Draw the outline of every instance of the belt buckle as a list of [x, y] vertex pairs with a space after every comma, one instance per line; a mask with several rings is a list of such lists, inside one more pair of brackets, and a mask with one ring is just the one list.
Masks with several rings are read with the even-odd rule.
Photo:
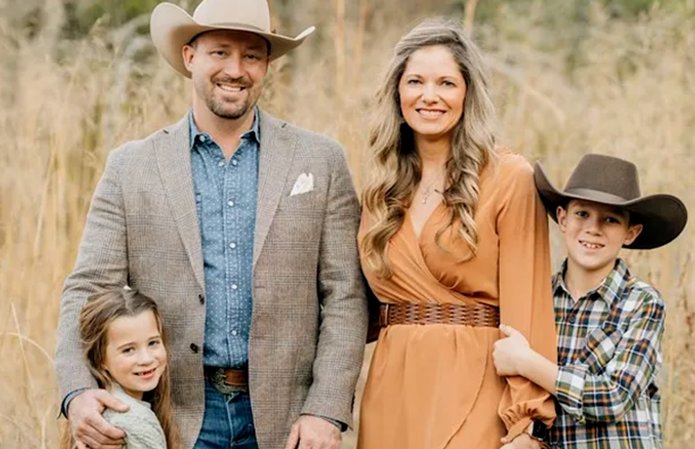
[[390, 307], [390, 303], [383, 303], [385, 304], [381, 304], [379, 314], [379, 323], [380, 327], [387, 327], [389, 323], [388, 316]]
[[222, 368], [217, 368], [211, 378], [213, 385], [217, 391], [223, 394], [228, 395], [235, 393], [242, 392], [247, 392], [247, 388], [239, 386], [231, 385], [226, 382], [225, 370]]

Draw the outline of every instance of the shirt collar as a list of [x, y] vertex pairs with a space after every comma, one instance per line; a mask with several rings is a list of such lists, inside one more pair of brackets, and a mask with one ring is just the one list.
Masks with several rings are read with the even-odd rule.
[[[192, 151], [197, 140], [198, 136], [210, 138], [208, 134], [199, 130], [195, 123], [192, 110], [190, 110], [188, 115], [189, 129], [189, 146]], [[251, 129], [244, 133], [241, 137], [242, 139], [247, 137], [253, 140], [260, 145], [260, 116], [258, 107], [254, 107], [254, 117]]]
[[[600, 285], [582, 297], [587, 298], [596, 296], [604, 300], [608, 305], [612, 305], [616, 298], [620, 298], [626, 288], [631, 277], [627, 264], [622, 259], [617, 258], [613, 269], [606, 277]], [[554, 276], [552, 281], [553, 293], [557, 294], [559, 290], [571, 296], [564, 280], [567, 267], [567, 259], [565, 259], [559, 271]]]

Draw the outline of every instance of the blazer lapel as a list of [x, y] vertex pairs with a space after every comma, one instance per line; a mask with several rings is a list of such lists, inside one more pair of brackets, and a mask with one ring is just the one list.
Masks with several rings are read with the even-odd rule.
[[188, 115], [171, 127], [165, 128], [159, 138], [155, 140], [155, 153], [159, 170], [172, 213], [197, 281], [204, 292], [205, 286], [200, 231], [194, 194], [189, 141], [189, 132]]
[[260, 135], [261, 139], [260, 150], [258, 190], [255, 239], [254, 244], [253, 265], [254, 269], [262, 249], [281, 197], [285, 189], [287, 175], [293, 161], [295, 152], [295, 140], [292, 134], [285, 129], [286, 124], [261, 111], [260, 116]]

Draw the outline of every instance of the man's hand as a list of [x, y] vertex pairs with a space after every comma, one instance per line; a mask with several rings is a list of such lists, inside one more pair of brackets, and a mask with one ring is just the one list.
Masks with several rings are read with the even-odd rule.
[[78, 449], [119, 449], [123, 446], [125, 434], [122, 430], [110, 425], [102, 416], [103, 411], [108, 408], [118, 412], [127, 412], [128, 407], [105, 390], [101, 389], [87, 389], [73, 398], [69, 403], [67, 412], [72, 435], [75, 440]]
[[339, 449], [341, 444], [342, 436], [341, 432], [335, 425], [320, 417], [308, 415], [304, 415], [299, 417], [292, 427], [290, 433], [285, 449]]
[[[532, 438], [529, 434], [525, 433], [521, 433], [515, 438], [510, 442], [508, 442], [501, 447], [501, 449], [541, 449], [542, 446], [538, 440]], [[507, 441], [505, 437], [502, 440], [503, 444]]]
[[526, 338], [517, 330], [502, 323], [499, 327], [500, 331], [507, 337], [499, 340], [494, 344], [493, 351], [493, 360], [495, 365], [496, 371], [499, 376], [511, 376], [522, 375], [521, 370], [522, 366], [525, 361], [530, 350], [529, 344]]

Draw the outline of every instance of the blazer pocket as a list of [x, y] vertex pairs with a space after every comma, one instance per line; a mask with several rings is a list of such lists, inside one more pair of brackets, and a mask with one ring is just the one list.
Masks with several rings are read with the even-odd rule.
[[287, 195], [282, 198], [279, 204], [279, 209], [286, 212], [300, 211], [305, 214], [315, 214], [319, 215], [323, 213], [324, 204], [321, 192], [315, 190], [313, 191], [307, 192], [291, 196]]

